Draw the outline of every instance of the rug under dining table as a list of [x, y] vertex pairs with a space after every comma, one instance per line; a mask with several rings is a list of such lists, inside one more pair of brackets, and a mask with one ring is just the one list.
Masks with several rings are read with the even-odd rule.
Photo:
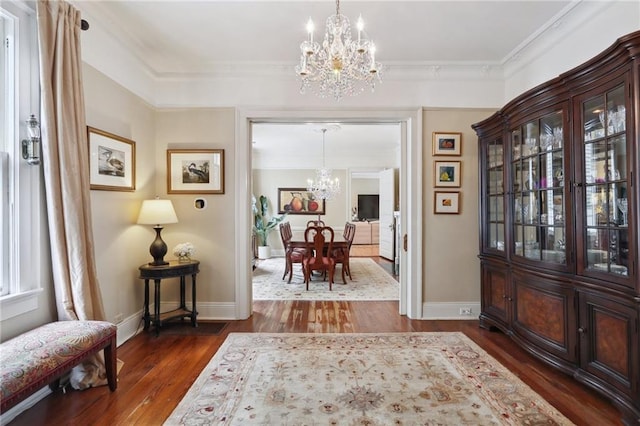
[[430, 332], [424, 333], [347, 334], [231, 333], [167, 420], [164, 425], [482, 425], [572, 425], [569, 420], [461, 332]]
[[253, 300], [260, 300], [359, 300], [399, 300], [399, 283], [379, 265], [370, 258], [350, 258], [350, 264], [353, 280], [347, 277], [347, 283], [343, 285], [341, 273], [341, 266], [337, 266], [332, 291], [329, 291], [329, 282], [318, 275], [313, 276], [307, 291], [300, 264], [293, 264], [293, 277], [291, 283], [287, 283], [288, 276], [282, 279], [285, 266], [285, 259], [277, 257], [258, 261], [257, 268], [253, 272]]

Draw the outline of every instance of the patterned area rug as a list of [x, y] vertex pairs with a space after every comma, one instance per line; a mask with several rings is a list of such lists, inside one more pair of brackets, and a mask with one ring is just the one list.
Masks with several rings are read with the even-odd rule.
[[350, 264], [353, 280], [347, 278], [347, 283], [343, 285], [341, 273], [341, 266], [337, 266], [332, 291], [329, 291], [328, 278], [325, 282], [320, 276], [313, 276], [309, 286], [309, 291], [306, 290], [300, 264], [294, 264], [292, 282], [287, 284], [288, 275], [283, 281], [285, 262], [284, 258], [272, 258], [259, 261], [257, 267], [253, 272], [253, 300], [260, 300], [370, 300], [399, 300], [399, 284], [384, 269], [369, 258], [350, 258]]
[[326, 334], [287, 334], [231, 333], [166, 422], [168, 426], [185, 425], [381, 425], [572, 425], [570, 421], [462, 333]]

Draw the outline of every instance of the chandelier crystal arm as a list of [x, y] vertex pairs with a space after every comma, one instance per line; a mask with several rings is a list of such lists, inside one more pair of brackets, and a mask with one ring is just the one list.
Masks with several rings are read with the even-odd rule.
[[376, 83], [381, 81], [381, 64], [377, 63], [375, 57], [376, 50], [375, 45], [364, 37], [364, 22], [360, 14], [357, 23], [357, 40], [352, 40], [349, 18], [340, 14], [340, 1], [336, 0], [336, 14], [329, 17], [326, 21], [326, 28], [324, 39], [321, 44], [313, 41], [314, 26], [310, 17], [307, 25], [308, 39], [301, 43], [301, 56], [299, 64], [295, 69], [301, 81], [300, 93], [305, 93], [308, 88], [321, 97], [332, 97], [337, 100], [347, 96], [353, 96], [362, 92], [365, 87], [370, 87], [374, 92]]

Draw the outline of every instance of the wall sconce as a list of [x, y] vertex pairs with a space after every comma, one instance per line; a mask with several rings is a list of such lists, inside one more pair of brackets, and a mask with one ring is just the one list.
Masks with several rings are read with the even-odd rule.
[[40, 165], [40, 144], [41, 136], [39, 123], [33, 113], [26, 122], [27, 125], [28, 139], [22, 140], [22, 157], [31, 165]]
[[149, 265], [156, 266], [168, 265], [170, 263], [164, 260], [164, 256], [167, 252], [167, 246], [161, 237], [161, 231], [163, 228], [162, 224], [169, 224], [178, 222], [177, 216], [170, 200], [153, 199], [155, 200], [144, 200], [140, 211], [137, 223], [153, 225], [156, 232], [156, 237], [150, 247], [150, 253], [154, 260], [153, 262], [149, 262]]

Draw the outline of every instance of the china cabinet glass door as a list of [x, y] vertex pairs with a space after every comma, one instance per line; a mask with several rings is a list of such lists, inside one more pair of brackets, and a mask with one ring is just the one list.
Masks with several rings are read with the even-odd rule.
[[582, 116], [584, 127], [582, 150], [584, 162], [584, 198], [583, 237], [586, 250], [584, 264], [585, 270], [628, 276], [629, 257], [628, 178], [627, 140], [626, 135], [627, 121], [625, 85], [623, 84], [614, 89], [586, 100], [582, 105]]
[[487, 221], [486, 225], [488, 241], [486, 243], [490, 249], [505, 252], [505, 225], [504, 202], [504, 164], [503, 160], [504, 156], [502, 138], [497, 138], [488, 143], [486, 153], [487, 157], [485, 162], [488, 166], [487, 173], [487, 192], [486, 196], [487, 202], [485, 216]]
[[566, 264], [565, 194], [564, 163], [564, 123], [562, 109], [543, 116], [535, 120], [527, 122], [511, 132], [512, 151], [511, 156], [511, 167], [513, 227], [513, 253], [528, 259], [558, 264]]

